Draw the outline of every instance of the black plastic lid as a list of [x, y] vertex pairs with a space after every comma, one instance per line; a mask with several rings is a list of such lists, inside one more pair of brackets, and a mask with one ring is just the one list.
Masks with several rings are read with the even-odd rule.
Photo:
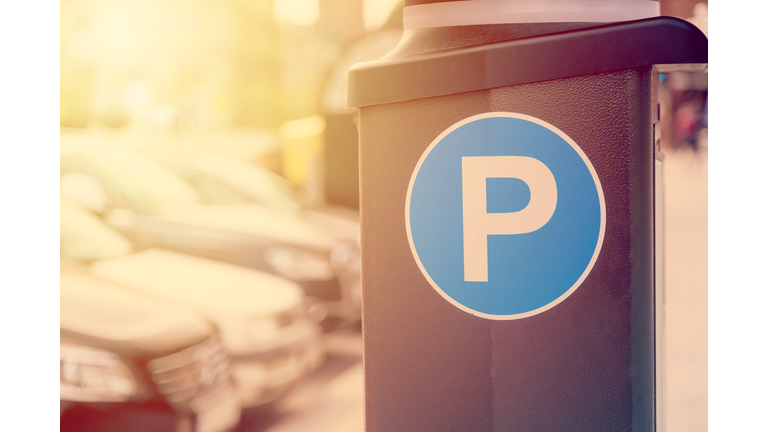
[[433, 52], [415, 53], [411, 50], [397, 49], [392, 55], [382, 59], [353, 65], [349, 75], [348, 106], [359, 107], [424, 98], [597, 73], [655, 65], [686, 64], [708, 64], [708, 39], [696, 26], [684, 20], [671, 17], [656, 17], [647, 19], [609, 24], [478, 45], [468, 41], [464, 47]]

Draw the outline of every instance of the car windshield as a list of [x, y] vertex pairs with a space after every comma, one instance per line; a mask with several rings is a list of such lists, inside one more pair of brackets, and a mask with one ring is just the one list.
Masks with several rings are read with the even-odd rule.
[[89, 261], [109, 258], [128, 254], [132, 252], [133, 247], [130, 241], [116, 231], [104, 224], [101, 219], [88, 211], [70, 202], [62, 196], [60, 202], [60, 253], [61, 257], [77, 260]]
[[264, 168], [237, 159], [224, 156], [208, 154], [204, 155], [200, 154], [174, 155], [156, 153], [155, 157], [201, 191], [208, 202], [219, 203], [237, 203], [254, 202], [266, 205], [274, 209], [292, 211], [298, 210], [302, 207], [295, 197], [295, 194], [288, 181]]
[[94, 174], [138, 212], [152, 212], [158, 205], [173, 204], [193, 204], [201, 201], [201, 197], [193, 187], [175, 174], [150, 158], [129, 147], [106, 141], [93, 137], [70, 134], [61, 134], [61, 156], [63, 164], [74, 158], [83, 164]]

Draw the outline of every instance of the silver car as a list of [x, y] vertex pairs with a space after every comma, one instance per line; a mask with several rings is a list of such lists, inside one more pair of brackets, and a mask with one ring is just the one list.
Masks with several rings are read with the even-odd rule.
[[108, 226], [97, 215], [61, 197], [61, 255], [69, 264], [93, 276], [142, 291], [200, 311], [219, 328], [222, 344], [232, 357], [232, 375], [241, 390], [244, 407], [259, 405], [275, 400], [292, 385], [319, 366], [325, 360], [318, 322], [323, 316], [322, 311], [306, 298], [301, 287], [285, 278], [243, 267], [160, 249], [149, 249], [134, 253], [134, 246], [127, 238]]

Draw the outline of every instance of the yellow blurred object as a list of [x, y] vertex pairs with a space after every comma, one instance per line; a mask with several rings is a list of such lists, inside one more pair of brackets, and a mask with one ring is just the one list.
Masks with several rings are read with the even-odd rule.
[[282, 118], [278, 108], [278, 66], [277, 25], [272, 18], [272, 0], [223, 1], [143, 0], [63, 0], [61, 4], [61, 126], [75, 128], [98, 127], [139, 130], [219, 131], [234, 128], [275, 127]]
[[317, 23], [319, 18], [320, 6], [318, 0], [275, 0], [273, 3], [273, 10], [274, 18], [277, 22], [285, 24], [304, 26], [311, 26]]
[[321, 167], [321, 159], [324, 147], [323, 135], [325, 128], [325, 121], [324, 117], [318, 115], [285, 122], [279, 127], [279, 134], [283, 144], [282, 167], [282, 175], [298, 187], [316, 186], [321, 181], [322, 177], [319, 171]]

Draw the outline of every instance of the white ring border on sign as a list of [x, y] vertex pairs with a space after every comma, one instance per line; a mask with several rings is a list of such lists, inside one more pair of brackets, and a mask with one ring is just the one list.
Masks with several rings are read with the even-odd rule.
[[[540, 119], [520, 113], [504, 112], [487, 112], [468, 117], [452, 125], [435, 138], [422, 154], [414, 169], [410, 179], [406, 196], [405, 211], [405, 223], [408, 240], [411, 251], [420, 270], [432, 287], [446, 300], [458, 308], [474, 316], [492, 320], [512, 320], [525, 318], [542, 313], [558, 305], [572, 294], [583, 282], [592, 270], [601, 250], [605, 234], [606, 220], [606, 210], [604, 194], [599, 178], [591, 162], [581, 148], [567, 135], [556, 127]], [[502, 117], [519, 119], [529, 121], [544, 127], [556, 134], [568, 143], [578, 154], [584, 162], [591, 174], [597, 190], [600, 206], [601, 224], [597, 244], [591, 260], [580, 277], [568, 290], [555, 300], [537, 309], [523, 313], [507, 315], [497, 315], [480, 312], [467, 307], [458, 302], [445, 293], [430, 276], [424, 267], [417, 253], [413, 240], [410, 223], [410, 205], [413, 186], [421, 166], [434, 147], [446, 136], [463, 125], [482, 119]]]

